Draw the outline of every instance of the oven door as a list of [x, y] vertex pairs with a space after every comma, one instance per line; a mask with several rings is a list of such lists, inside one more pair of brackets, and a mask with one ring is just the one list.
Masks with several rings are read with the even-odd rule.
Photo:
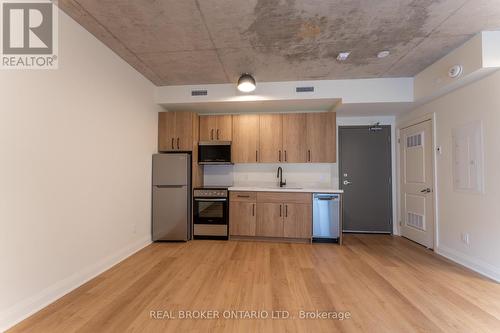
[[227, 198], [194, 198], [194, 224], [201, 224], [228, 225], [228, 218], [227, 214], [228, 210], [228, 202]]

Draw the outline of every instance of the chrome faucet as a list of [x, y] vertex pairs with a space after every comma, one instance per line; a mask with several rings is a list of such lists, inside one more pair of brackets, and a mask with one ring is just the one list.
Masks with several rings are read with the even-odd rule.
[[279, 186], [282, 187], [286, 185], [286, 180], [284, 181], [282, 180], [282, 176], [283, 172], [282, 167], [278, 167], [277, 174], [277, 178], [279, 178]]

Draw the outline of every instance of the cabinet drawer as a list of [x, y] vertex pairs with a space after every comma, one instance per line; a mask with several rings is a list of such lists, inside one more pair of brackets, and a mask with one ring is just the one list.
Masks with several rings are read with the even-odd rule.
[[270, 192], [257, 192], [257, 202], [274, 203], [299, 203], [312, 204], [312, 197], [311, 193], [304, 193]]
[[247, 202], [256, 202], [256, 192], [239, 191], [235, 192], [236, 191], [231, 191], [230, 194], [230, 201]]

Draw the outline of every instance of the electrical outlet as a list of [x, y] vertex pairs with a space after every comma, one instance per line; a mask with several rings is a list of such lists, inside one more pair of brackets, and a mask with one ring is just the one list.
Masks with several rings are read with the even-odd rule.
[[462, 233], [461, 236], [461, 241], [468, 247], [470, 247], [470, 237], [469, 233]]

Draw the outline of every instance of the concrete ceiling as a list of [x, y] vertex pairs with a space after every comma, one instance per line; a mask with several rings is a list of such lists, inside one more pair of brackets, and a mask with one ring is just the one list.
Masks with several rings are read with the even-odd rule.
[[[500, 0], [226, 0], [58, 0], [59, 7], [92, 33], [156, 85], [179, 85], [235, 82], [242, 72], [251, 72], [258, 81], [287, 81], [389, 77], [411, 77], [469, 39], [480, 30], [500, 30]], [[339, 64], [335, 59], [340, 51], [352, 51], [349, 60]], [[390, 50], [391, 56], [379, 60], [375, 55], [382, 50]]]

